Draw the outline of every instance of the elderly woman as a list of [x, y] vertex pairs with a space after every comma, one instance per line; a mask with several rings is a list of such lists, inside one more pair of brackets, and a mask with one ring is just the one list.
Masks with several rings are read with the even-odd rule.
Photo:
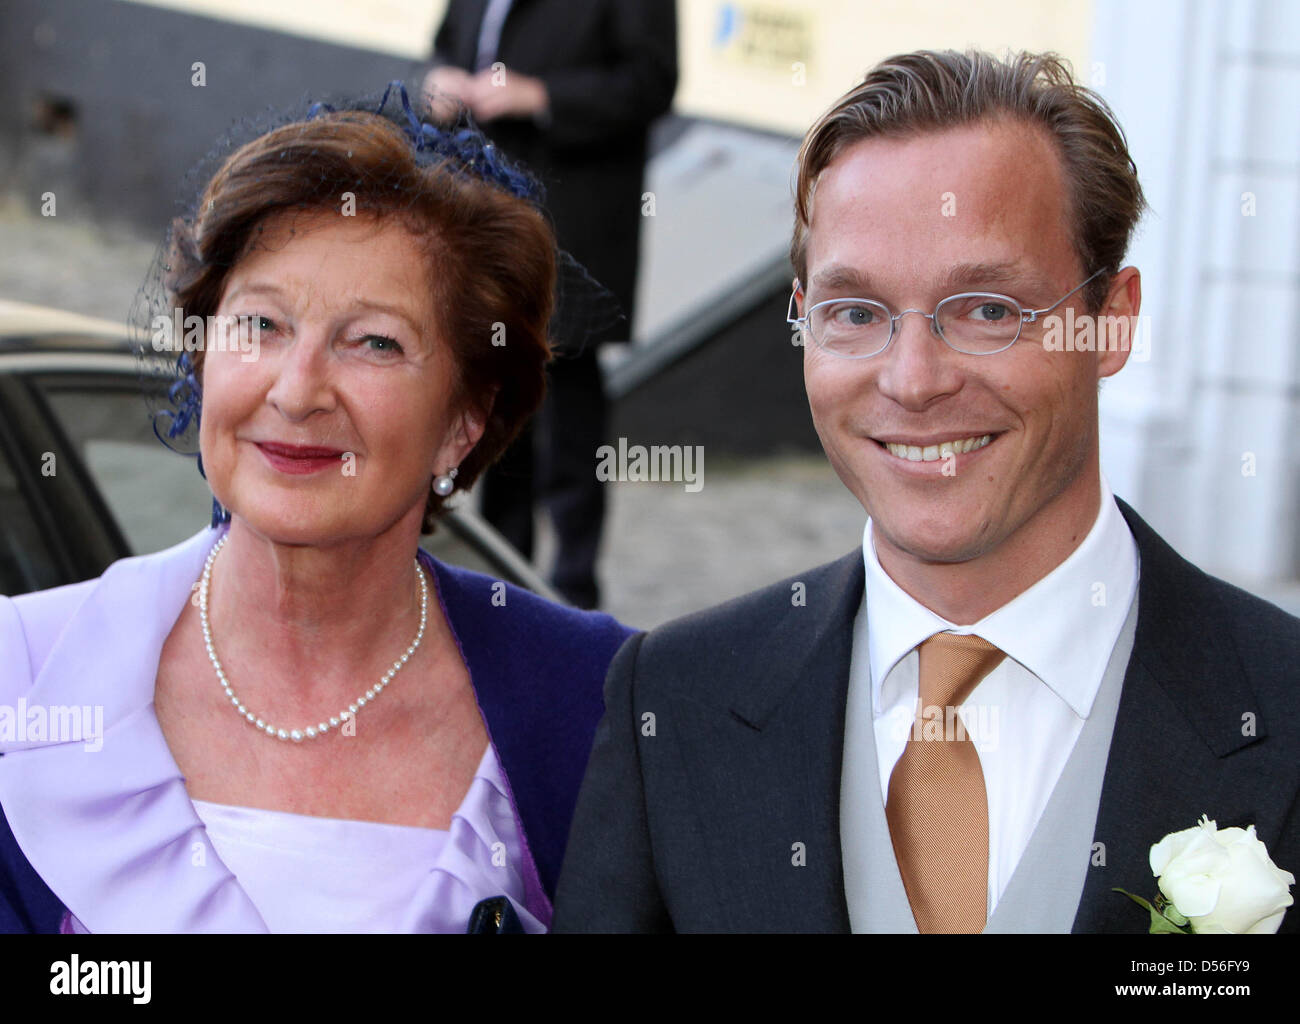
[[[542, 395], [556, 260], [553, 234], [519, 176], [471, 133], [451, 137], [367, 111], [325, 111], [271, 131], [234, 152], [206, 186], [194, 217], [174, 228], [167, 287], [174, 306], [209, 325], [189, 383], [198, 412], [200, 463], [221, 510], [212, 527], [171, 550], [114, 563], [100, 579], [0, 602], [0, 705], [44, 713], [51, 727], [0, 746], [0, 931], [128, 932], [251, 931], [465, 931], [476, 903], [498, 897], [496, 919], [544, 932], [576, 794], [601, 706], [600, 688], [608, 663], [628, 632], [609, 617], [561, 608], [493, 579], [438, 563], [417, 546], [451, 492], [471, 485], [534, 411]], [[101, 735], [54, 735], [62, 708], [103, 710]]]

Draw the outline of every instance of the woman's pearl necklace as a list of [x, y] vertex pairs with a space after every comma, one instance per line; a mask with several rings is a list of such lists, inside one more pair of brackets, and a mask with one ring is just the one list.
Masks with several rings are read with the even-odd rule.
[[217, 656], [208, 619], [208, 595], [212, 568], [216, 558], [228, 538], [228, 534], [220, 539], [208, 555], [202, 576], [198, 595], [201, 625], [207, 653], [220, 684], [238, 713], [259, 730], [275, 738], [297, 742], [321, 736], [355, 716], [359, 710], [377, 697], [420, 646], [427, 622], [427, 585], [417, 557], [415, 567], [420, 587], [420, 623], [415, 639], [373, 687], [337, 715], [301, 730], [287, 730], [273, 726], [248, 709], [233, 691]]

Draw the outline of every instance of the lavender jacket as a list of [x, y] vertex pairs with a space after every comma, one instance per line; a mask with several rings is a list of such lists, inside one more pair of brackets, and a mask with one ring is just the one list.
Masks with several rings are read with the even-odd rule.
[[[11, 599], [0, 596], [0, 932], [58, 932], [69, 910], [93, 932], [233, 932], [265, 930], [259, 914], [233, 876], [218, 860], [197, 868], [191, 854], [205, 834], [154, 715], [152, 695], [161, 649], [222, 529], [208, 529], [168, 551], [117, 561], [98, 579]], [[524, 846], [525, 903], [539, 919], [547, 921], [579, 787], [603, 704], [601, 691], [608, 664], [631, 631], [606, 615], [563, 608], [507, 583], [504, 606], [488, 576], [444, 565], [421, 551], [468, 670], [484, 721], [502, 767]]]

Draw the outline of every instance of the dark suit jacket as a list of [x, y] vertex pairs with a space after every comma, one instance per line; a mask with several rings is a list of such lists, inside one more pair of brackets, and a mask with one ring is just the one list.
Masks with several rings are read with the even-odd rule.
[[[633, 311], [648, 126], [670, 108], [677, 80], [675, 3], [671, 0], [514, 0], [503, 25], [497, 54], [507, 68], [544, 80], [550, 97], [550, 121], [540, 125], [531, 119], [499, 119], [483, 126], [502, 151], [528, 165], [547, 187], [546, 205], [556, 227], [559, 243], [616, 297], [628, 319], [615, 327], [608, 340], [626, 339]], [[487, 0], [452, 0], [434, 40], [434, 60], [472, 71]]]
[[[865, 586], [861, 549], [796, 579], [806, 584], [806, 607], [792, 606], [792, 579], [630, 639], [615, 658], [606, 684], [606, 706], [573, 822], [557, 896], [555, 931], [843, 932], [849, 929], [839, 837], [839, 794], [853, 621]], [[1073, 928], [1079, 932], [1146, 932], [1148, 916], [1112, 886], [1152, 898], [1158, 891], [1148, 863], [1149, 847], [1167, 833], [1192, 827], [1205, 812], [1222, 827], [1254, 825], [1277, 865], [1300, 875], [1300, 619], [1192, 567], [1122, 502], [1118, 503], [1137, 541], [1140, 557], [1138, 623], [1115, 725], [1094, 835], [1105, 848], [1105, 866], [1090, 866]], [[1300, 931], [1300, 910], [1291, 908], [1282, 931]], [[795, 843], [803, 843], [806, 866], [793, 867]]]

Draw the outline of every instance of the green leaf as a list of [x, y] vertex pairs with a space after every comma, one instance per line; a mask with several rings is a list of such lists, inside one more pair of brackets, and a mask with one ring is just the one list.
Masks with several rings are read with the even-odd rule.
[[1149, 934], [1187, 934], [1186, 930], [1152, 908], [1151, 913], [1151, 921]]
[[[1115, 886], [1112, 890], [1128, 897], [1136, 903], [1149, 911], [1151, 919], [1150, 923], [1149, 934], [1189, 934], [1187, 930], [1174, 920], [1166, 916], [1155, 906], [1147, 900]], [[1187, 921], [1184, 917], [1181, 924], [1186, 925]]]

